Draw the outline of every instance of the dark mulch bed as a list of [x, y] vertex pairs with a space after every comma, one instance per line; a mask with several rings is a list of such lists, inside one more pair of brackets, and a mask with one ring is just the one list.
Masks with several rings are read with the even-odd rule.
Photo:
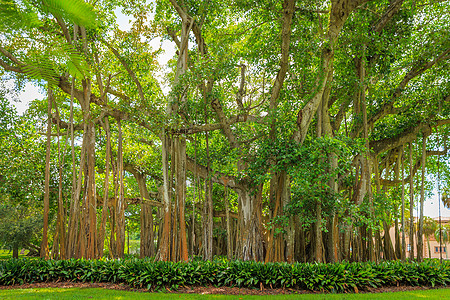
[[[287, 294], [309, 294], [320, 293], [306, 290], [284, 289], [277, 289], [265, 288], [262, 286], [258, 289], [231, 287], [215, 287], [211, 286], [207, 287], [180, 287], [177, 291], [167, 289], [168, 293], [206, 294], [246, 295], [264, 295]], [[128, 291], [143, 292], [150, 292], [146, 289], [138, 289], [125, 284], [103, 283], [71, 282], [46, 282], [42, 283], [37, 283], [17, 285], [7, 286], [0, 286], [0, 290], [7, 289], [18, 289], [41, 288], [102, 288]], [[418, 286], [414, 287], [410, 286], [393, 286], [389, 287], [371, 288], [361, 290], [355, 289], [354, 293], [373, 293], [396, 292], [403, 291], [424, 290], [440, 288], [450, 289], [450, 287], [440, 286], [436, 287], [422, 286]]]

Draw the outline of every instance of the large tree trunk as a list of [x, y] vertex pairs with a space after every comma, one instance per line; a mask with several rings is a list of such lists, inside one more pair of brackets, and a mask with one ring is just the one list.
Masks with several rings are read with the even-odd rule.
[[[92, 259], [98, 256], [97, 228], [96, 205], [97, 201], [95, 187], [95, 126], [92, 120], [92, 114], [90, 108], [91, 82], [87, 79], [82, 81], [83, 89], [83, 98], [79, 99], [83, 114], [83, 121], [84, 125], [83, 132], [83, 140], [80, 163], [80, 167], [73, 204], [74, 219], [74, 228], [69, 228], [72, 232], [69, 233], [70, 245], [68, 251], [74, 253], [75, 257]], [[81, 212], [78, 202], [83, 191], [83, 202]], [[80, 224], [78, 228], [78, 220], [80, 220]]]
[[[270, 216], [271, 220], [275, 220], [279, 217], [283, 216], [283, 204], [282, 198], [286, 185], [285, 183], [287, 175], [284, 171], [273, 174], [270, 187], [270, 204], [273, 208], [273, 214]], [[284, 250], [283, 252], [285, 237], [282, 233], [283, 230], [280, 230], [280, 226], [275, 223], [271, 227], [267, 241], [267, 249], [265, 257], [265, 262], [274, 261], [285, 261]]]
[[[294, 235], [293, 218], [289, 216], [289, 221], [288, 225], [281, 228], [276, 224], [272, 224], [267, 240], [267, 247], [265, 257], [265, 262], [274, 261], [285, 261], [292, 262], [294, 257]], [[270, 188], [270, 197], [271, 205], [273, 208], [273, 215], [269, 218], [274, 219], [285, 215], [283, 209], [290, 201], [290, 182], [289, 177], [285, 171], [277, 172], [272, 177]]]
[[146, 183], [145, 175], [141, 174], [136, 169], [131, 172], [133, 174], [138, 184], [139, 189], [141, 198], [140, 207], [141, 208], [140, 215], [140, 258], [148, 257], [152, 257], [155, 253], [154, 237], [153, 226], [153, 208], [149, 202], [150, 198]]
[[[295, 235], [294, 216], [290, 215], [289, 218], [289, 222], [285, 230], [286, 231], [285, 238], [286, 249], [285, 250], [285, 258], [288, 263], [294, 263], [295, 247]], [[290, 180], [289, 175], [286, 175], [286, 179], [284, 180], [284, 184], [282, 192], [282, 204], [285, 208], [291, 201], [290, 197], [291, 193], [290, 188]]]
[[260, 187], [256, 196], [253, 195], [247, 185], [244, 189], [235, 189], [238, 194], [239, 210], [239, 233], [238, 244], [236, 248], [236, 255], [238, 259], [245, 260], [264, 261], [264, 244], [262, 236], [261, 214], [262, 208], [262, 191]]
[[19, 248], [17, 244], [15, 244], [13, 245], [12, 258], [18, 259], [19, 257]]

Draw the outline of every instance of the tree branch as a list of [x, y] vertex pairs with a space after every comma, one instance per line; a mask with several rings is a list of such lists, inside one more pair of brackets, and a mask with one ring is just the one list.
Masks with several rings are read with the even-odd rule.
[[242, 189], [243, 187], [239, 184], [237, 179], [233, 176], [230, 176], [220, 172], [209, 169], [209, 173], [207, 168], [200, 164], [190, 157], [186, 155], [186, 169], [191, 172], [198, 175], [201, 178], [205, 179], [209, 179], [208, 174], [213, 182], [219, 184], [224, 185], [222, 178], [225, 178], [227, 181], [227, 186], [234, 189]]
[[[281, 38], [282, 36], [281, 49], [280, 69], [278, 72], [273, 85], [269, 105], [269, 114], [272, 115], [275, 113], [274, 111], [278, 104], [278, 98], [284, 82], [287, 70], [288, 70], [290, 40], [291, 38], [291, 32], [292, 16], [293, 16], [295, 0], [285, 0], [283, 6], [283, 14], [284, 12]], [[270, 131], [269, 136], [274, 139], [275, 131], [275, 118], [272, 118], [272, 122]]]
[[[439, 56], [432, 60], [427, 62], [417, 62], [413, 68], [404, 76], [402, 80], [397, 87], [393, 92], [391, 98], [384, 104], [380, 110], [371, 117], [368, 121], [368, 126], [373, 127], [375, 123], [379, 120], [392, 113], [395, 112], [394, 107], [395, 100], [401, 96], [405, 88], [410, 81], [416, 77], [422, 74], [427, 70], [431, 68], [439, 62], [448, 59], [447, 55], [450, 53], [450, 47], [443, 52]], [[358, 136], [362, 131], [362, 126], [354, 126], [355, 130], [353, 132], [351, 136], [354, 138]]]
[[377, 141], [370, 142], [370, 149], [372, 149], [376, 155], [386, 151], [388, 151], [401, 146], [412, 141], [416, 139], [418, 134], [423, 131], [427, 135], [431, 134], [431, 129], [434, 127], [438, 127], [443, 125], [450, 124], [450, 119], [445, 119], [447, 120], [430, 121], [435, 124], [433, 126], [428, 123], [417, 123], [413, 125], [405, 130], [400, 134], [394, 137], [382, 139]]
[[405, 0], [396, 0], [392, 2], [391, 3], [380, 19], [372, 27], [372, 31], [373, 31], [378, 34], [379, 34], [393, 17], [400, 9], [404, 1]]
[[106, 45], [116, 57], [120, 62], [127, 72], [135, 84], [138, 90], [138, 93], [143, 104], [144, 102], [145, 104], [145, 98], [142, 87], [139, 80], [137, 78], [134, 71], [131, 69], [127, 63], [115, 48], [109, 43], [103, 39], [99, 40]]

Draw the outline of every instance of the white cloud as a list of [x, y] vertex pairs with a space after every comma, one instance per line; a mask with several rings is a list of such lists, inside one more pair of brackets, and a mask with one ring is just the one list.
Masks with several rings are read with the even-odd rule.
[[[27, 82], [22, 90], [17, 92], [17, 94], [9, 94], [5, 97], [16, 107], [17, 112], [21, 115], [27, 110], [31, 101], [38, 99], [44, 99], [47, 95], [43, 94], [41, 88], [35, 85], [31, 82]], [[10, 88], [14, 88], [14, 79], [9, 79], [11, 80], [6, 80], [5, 85]]]

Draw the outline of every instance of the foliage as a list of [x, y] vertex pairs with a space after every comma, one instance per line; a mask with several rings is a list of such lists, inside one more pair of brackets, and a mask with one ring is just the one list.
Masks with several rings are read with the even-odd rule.
[[441, 242], [445, 244], [449, 241], [449, 232], [448, 228], [444, 227], [442, 229], [438, 228], [436, 230], [434, 234], [436, 241], [443, 241]]
[[28, 207], [18, 206], [16, 207], [1, 203], [0, 206], [0, 246], [5, 246], [11, 249], [15, 248], [16, 249], [24, 247], [35, 237], [37, 232], [39, 232], [42, 227], [42, 216], [32, 212], [30, 212]]
[[38, 163], [43, 159], [44, 151], [43, 145], [36, 133], [34, 127], [27, 120], [19, 118], [15, 110], [2, 99], [0, 99], [0, 107], [4, 108], [0, 111], [0, 245], [16, 249], [23, 247], [35, 240], [42, 227], [42, 217], [38, 200], [40, 200], [42, 195], [41, 191], [43, 178], [42, 166]]
[[161, 262], [153, 262], [148, 259], [110, 260], [41, 260], [12, 259], [0, 262], [0, 285], [7, 285], [37, 282], [61, 281], [127, 283], [135, 287], [142, 287], [153, 290], [165, 287], [175, 289], [181, 286], [197, 285], [204, 286], [212, 285], [221, 286], [256, 287], [264, 286], [274, 288], [280, 287], [305, 289], [319, 291], [343, 292], [372, 287], [404, 285], [411, 286], [425, 285], [433, 286], [450, 284], [450, 262], [440, 263], [434, 260], [429, 260], [422, 263], [385, 262], [377, 264], [372, 262], [360, 263], [352, 263], [346, 262], [333, 264], [285, 263], [267, 263], [219, 260], [211, 261], [192, 261], [187, 263]]
[[[300, 215], [305, 225], [315, 222], [314, 209], [316, 203], [320, 202], [323, 207], [323, 213], [327, 214], [348, 208], [341, 194], [333, 194], [329, 184], [330, 179], [335, 178], [344, 182], [348, 181], [353, 156], [357, 153], [364, 152], [364, 140], [352, 140], [343, 136], [334, 138], [324, 137], [308, 140], [302, 146], [290, 141], [264, 141], [256, 154], [256, 158], [252, 163], [248, 175], [258, 184], [270, 179], [272, 173], [286, 170], [291, 179], [291, 200], [286, 210], [291, 214]], [[337, 164], [332, 170], [331, 160], [335, 157]]]

